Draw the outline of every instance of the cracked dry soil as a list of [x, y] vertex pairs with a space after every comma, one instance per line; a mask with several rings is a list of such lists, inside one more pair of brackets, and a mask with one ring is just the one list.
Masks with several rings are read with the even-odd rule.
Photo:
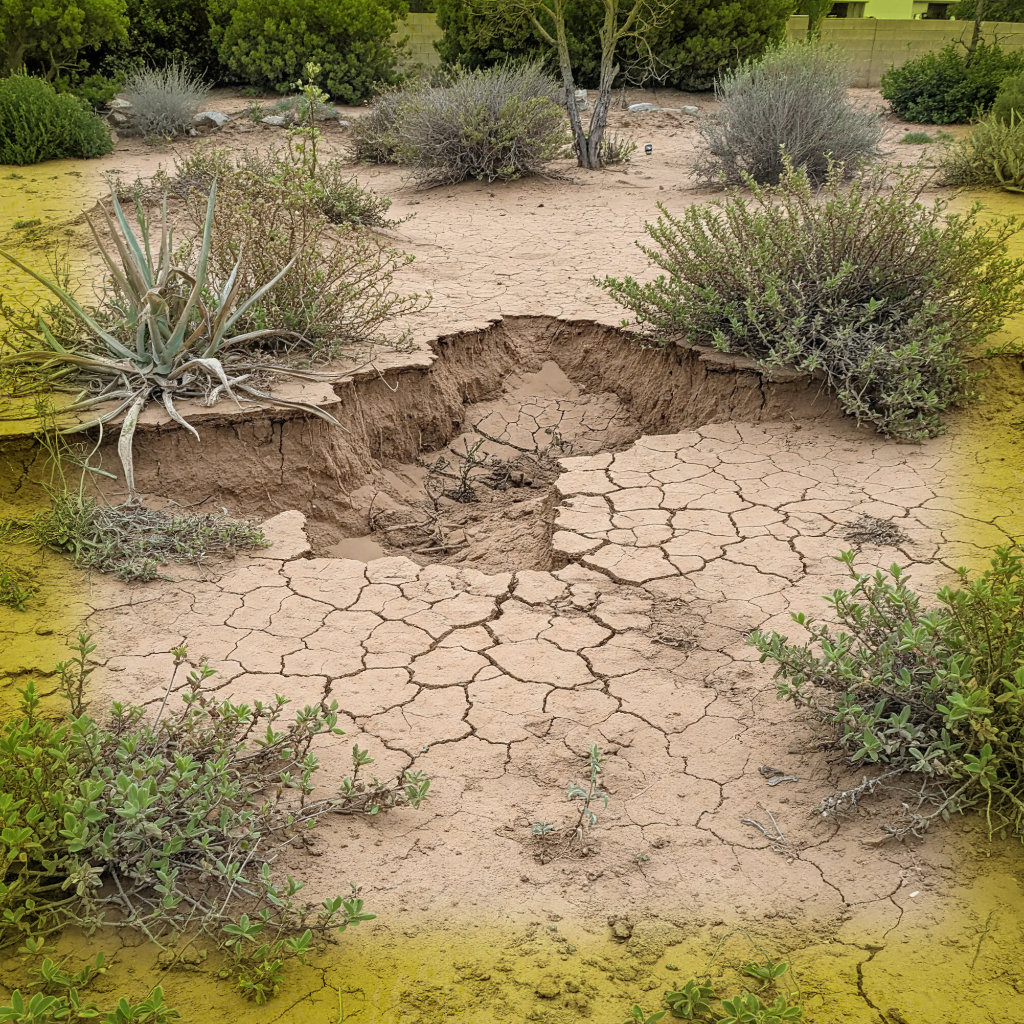
[[[348, 743], [368, 747], [382, 775], [416, 766], [434, 779], [425, 807], [370, 821], [334, 818], [286, 865], [318, 898], [357, 883], [378, 919], [348, 934], [288, 977], [282, 994], [265, 1008], [246, 1006], [205, 973], [160, 972], [144, 946], [123, 949], [122, 971], [160, 984], [189, 1020], [336, 1022], [620, 1021], [634, 1001], [654, 1010], [664, 990], [701, 971], [719, 947], [712, 973], [738, 986], [737, 966], [763, 954], [790, 959], [802, 990], [805, 1019], [820, 1024], [980, 1024], [1024, 1020], [1024, 896], [1020, 845], [988, 841], [980, 821], [955, 822], [910, 845], [879, 844], [880, 824], [900, 809], [896, 791], [838, 827], [813, 811], [831, 789], [860, 780], [832, 760], [807, 714], [777, 701], [770, 673], [744, 639], [752, 628], [797, 632], [790, 611], [826, 612], [823, 596], [845, 582], [832, 556], [855, 543], [861, 569], [901, 562], [924, 593], [1021, 531], [1021, 489], [1020, 366], [999, 363], [984, 412], [955, 419], [951, 436], [904, 446], [852, 427], [806, 379], [767, 380], [747, 363], [689, 351], [651, 352], [609, 325], [601, 293], [580, 283], [561, 307], [587, 307], [599, 322], [541, 316], [547, 260], [520, 251], [519, 285], [497, 287], [494, 267], [475, 268], [469, 290], [446, 262], [468, 260], [499, 227], [488, 223], [432, 264], [430, 239], [452, 219], [449, 193], [432, 204], [418, 199], [411, 246], [461, 305], [505, 318], [460, 324], [407, 355], [395, 354], [321, 396], [346, 427], [338, 433], [293, 413], [201, 412], [201, 446], [155, 417], [139, 425], [137, 467], [142, 489], [186, 503], [208, 496], [234, 513], [264, 516], [272, 548], [137, 588], [98, 578], [46, 600], [34, 633], [3, 625], [13, 676], [50, 671], [57, 636], [89, 628], [101, 642], [93, 700], [162, 700], [176, 646], [187, 641], [191, 661], [209, 660], [220, 692], [248, 702], [282, 692], [301, 706], [331, 688], [347, 733], [336, 755], [323, 748], [327, 787], [343, 769]], [[595, 743], [607, 753], [602, 807], [584, 858], [530, 836], [533, 822], [568, 825], [567, 784], [585, 775], [587, 747]], [[568, 235], [578, 201], [566, 187], [527, 182], [509, 192], [514, 222], [547, 189], [566, 199], [550, 216], [554, 236]], [[688, 156], [693, 140], [672, 120], [655, 134], [658, 147]], [[616, 192], [618, 220], [650, 212], [651, 195]], [[458, 500], [460, 455], [487, 457], [466, 479], [474, 500]], [[660, 172], [644, 169], [633, 188], [656, 188]]]

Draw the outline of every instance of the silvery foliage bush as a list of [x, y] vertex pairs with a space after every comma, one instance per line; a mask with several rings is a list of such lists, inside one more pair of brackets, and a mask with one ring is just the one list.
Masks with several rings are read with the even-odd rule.
[[945, 200], [921, 201], [926, 181], [921, 172], [878, 169], [870, 177], [845, 181], [843, 168], [833, 164], [819, 191], [804, 168], [787, 167], [777, 185], [759, 185], [748, 177], [749, 192], [737, 189], [715, 204], [692, 204], [677, 217], [661, 206], [661, 217], [646, 228], [655, 246], [639, 246], [663, 273], [650, 282], [606, 277], [602, 286], [634, 313], [645, 333], [659, 341], [711, 347], [756, 359], [764, 368], [787, 367], [820, 375], [848, 414], [890, 436], [913, 440], [942, 432], [941, 411], [972, 396], [974, 378], [968, 358], [1011, 314], [1024, 308], [1024, 261], [1007, 257], [1007, 240], [1021, 229], [1014, 219], [986, 222], [978, 206], [962, 214], [948, 214]]
[[878, 157], [882, 130], [880, 114], [852, 107], [847, 96], [849, 73], [843, 57], [837, 51], [811, 43], [798, 43], [771, 49], [759, 59], [747, 61], [722, 75], [715, 87], [718, 111], [698, 121], [697, 129], [703, 145], [694, 173], [700, 183], [715, 185], [741, 185], [748, 174], [757, 183], [775, 184], [784, 174], [786, 157], [797, 167], [805, 168], [811, 183], [818, 184], [828, 176], [831, 167], [842, 165], [850, 177], [859, 165]]
[[132, 129], [135, 133], [147, 136], [171, 137], [185, 134], [191, 126], [193, 116], [205, 102], [209, 94], [207, 85], [183, 64], [173, 63], [160, 67], [149, 67], [130, 72], [121, 95], [132, 105]]
[[510, 63], [489, 69], [456, 74], [450, 83], [417, 89], [397, 108], [397, 162], [411, 166], [413, 179], [423, 187], [456, 183], [471, 178], [487, 181], [506, 181], [543, 172], [549, 163], [563, 154], [570, 140], [566, 115], [556, 102], [557, 85], [538, 63], [516, 64]]

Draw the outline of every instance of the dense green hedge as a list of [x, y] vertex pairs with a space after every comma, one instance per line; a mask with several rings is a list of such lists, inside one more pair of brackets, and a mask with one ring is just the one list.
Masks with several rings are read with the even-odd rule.
[[928, 53], [888, 70], [881, 78], [881, 95], [889, 101], [894, 112], [907, 120], [924, 123], [943, 124], [968, 122], [987, 111], [992, 105], [1005, 78], [1024, 72], [1024, 53], [1006, 53], [998, 45], [981, 43], [971, 55], [960, 43], [952, 43], [940, 51]]
[[319, 64], [322, 70], [321, 84], [333, 98], [352, 104], [370, 96], [376, 84], [395, 81], [398, 53], [391, 40], [408, 8], [398, 0], [219, 0], [211, 5], [213, 16], [212, 37], [223, 65], [237, 81], [286, 93], [294, 88], [307, 62]]
[[[791, 5], [790, 0], [760, 0], [755, 5], [742, 0], [678, 0], [666, 27], [654, 34], [650, 43], [658, 64], [653, 73], [671, 87], [702, 90], [711, 87], [718, 73], [762, 52], [769, 43], [782, 39]], [[458, 62], [472, 68], [490, 66], [508, 57], [551, 57], [549, 48], [540, 43], [527, 23], [516, 16], [513, 5], [496, 0], [484, 9], [470, 0], [437, 0], [437, 18], [445, 34], [437, 46], [441, 58], [448, 63]], [[584, 86], [596, 86], [600, 56], [598, 32], [603, 14], [603, 0], [576, 0], [568, 6], [567, 33], [577, 81]], [[623, 77], [632, 81], [653, 79], [635, 44], [624, 46], [620, 55]]]
[[129, 27], [129, 50], [132, 55], [144, 59], [147, 63], [158, 67], [172, 63], [187, 63], [197, 71], [211, 79], [217, 79], [221, 71], [216, 47], [211, 38], [211, 4], [206, 0], [127, 0]]
[[16, 74], [0, 80], [0, 164], [28, 165], [51, 159], [67, 157], [91, 158], [109, 153], [113, 147], [110, 131], [105, 124], [90, 108], [86, 102], [71, 95], [57, 93], [53, 86], [39, 78], [22, 74]]

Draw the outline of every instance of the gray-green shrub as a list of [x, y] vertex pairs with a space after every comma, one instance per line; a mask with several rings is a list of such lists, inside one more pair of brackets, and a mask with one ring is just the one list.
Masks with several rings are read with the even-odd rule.
[[944, 155], [942, 167], [946, 183], [972, 187], [983, 186], [1001, 186], [1015, 190], [1024, 185], [1024, 115], [1011, 114], [1006, 122], [993, 113], [978, 122], [969, 135], [950, 148]]
[[677, 216], [661, 206], [661, 217], [646, 228], [655, 246], [639, 246], [663, 273], [652, 281], [606, 278], [602, 285], [636, 316], [641, 327], [661, 341], [706, 346], [751, 357], [767, 368], [784, 366], [820, 373], [847, 413], [889, 435], [914, 439], [941, 432], [940, 412], [972, 396], [972, 376], [966, 357], [1011, 314], [1024, 308], [1024, 261], [1007, 257], [1007, 240], [1021, 229], [1017, 221], [984, 222], [979, 208], [950, 216], [945, 201], [923, 202], [924, 179], [919, 171], [885, 172], [845, 182], [842, 168], [835, 167], [817, 192], [804, 169], [787, 169], [777, 185], [763, 187], [749, 180], [750, 194], [735, 190], [717, 204], [693, 204]]
[[885, 827], [892, 835], [920, 834], [933, 819], [974, 809], [985, 815], [990, 833], [1005, 831], [1024, 840], [1024, 556], [1019, 548], [998, 548], [989, 568], [973, 579], [961, 568], [957, 586], [940, 589], [933, 607], [927, 607], [898, 565], [872, 574], [856, 571], [852, 551], [839, 556], [854, 584], [826, 598], [837, 624], [821, 623], [801, 613], [792, 617], [810, 636], [805, 642], [791, 643], [785, 634], [753, 632], [748, 641], [775, 664], [780, 696], [811, 708], [834, 730], [834, 745], [858, 768], [877, 766], [883, 770], [849, 790], [830, 795], [820, 808], [833, 817], [854, 811], [858, 798], [905, 775], [913, 778], [916, 795], [904, 801], [901, 819]]
[[1012, 119], [1020, 123], [1024, 118], [1024, 73], [1004, 78], [993, 104], [991, 113], [994, 118], [1008, 124]]
[[696, 127], [702, 144], [694, 174], [701, 183], [739, 185], [747, 174], [758, 183], [775, 183], [784, 172], [785, 156], [797, 167], [804, 167], [811, 182], [822, 182], [832, 165], [842, 165], [850, 176], [860, 164], [877, 157], [882, 128], [879, 114], [854, 108], [846, 95], [850, 72], [840, 52], [809, 42], [781, 46], [722, 75], [714, 88], [720, 106], [717, 112], [699, 119]]
[[94, 113], [86, 102], [70, 94], [58, 94], [52, 85], [38, 78], [23, 74], [15, 74], [0, 80], [0, 164], [30, 165], [46, 160], [70, 157], [93, 158], [112, 152], [113, 142], [110, 131], [104, 122]]
[[398, 109], [398, 144], [396, 152], [399, 162], [411, 166], [413, 179], [423, 187], [456, 183], [468, 179], [507, 181], [543, 172], [548, 164], [562, 154], [570, 140], [565, 114], [555, 101], [556, 83], [538, 64], [508, 64], [489, 69], [456, 75], [450, 84], [416, 89]]
[[132, 104], [132, 130], [141, 135], [167, 138], [185, 134], [192, 125], [192, 118], [209, 95], [209, 87], [183, 63], [171, 63], [164, 66], [137, 69], [128, 74], [122, 91], [125, 99]]

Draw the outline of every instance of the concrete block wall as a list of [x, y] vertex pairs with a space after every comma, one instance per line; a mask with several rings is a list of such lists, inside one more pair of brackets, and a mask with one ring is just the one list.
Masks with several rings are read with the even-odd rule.
[[[854, 85], [860, 87], [878, 87], [882, 74], [890, 67], [927, 52], [940, 49], [952, 40], [969, 39], [974, 24], [966, 21], [920, 20], [897, 20], [866, 18], [828, 18], [822, 24], [821, 39], [834, 44], [848, 54], [854, 74]], [[439, 66], [440, 59], [433, 44], [443, 36], [432, 13], [409, 14], [400, 26], [398, 35], [408, 37], [412, 64], [429, 68]], [[984, 22], [983, 37], [989, 40], [998, 39], [1003, 49], [1024, 49], [1024, 23], [1006, 23]], [[806, 37], [807, 16], [790, 17], [787, 27], [787, 38], [795, 40]]]
[[[849, 55], [854, 76], [853, 85], [860, 87], [877, 87], [884, 72], [924, 53], [941, 49], [950, 42], [961, 40], [968, 41], [973, 30], [973, 23], [966, 21], [933, 20], [845, 19], [824, 19], [821, 35], [823, 41], [832, 43]], [[1013, 50], [1024, 49], [1024, 23], [983, 22], [983, 39], [997, 40], [1004, 49]], [[806, 37], [807, 17], [789, 18], [787, 37], [794, 40]]]

